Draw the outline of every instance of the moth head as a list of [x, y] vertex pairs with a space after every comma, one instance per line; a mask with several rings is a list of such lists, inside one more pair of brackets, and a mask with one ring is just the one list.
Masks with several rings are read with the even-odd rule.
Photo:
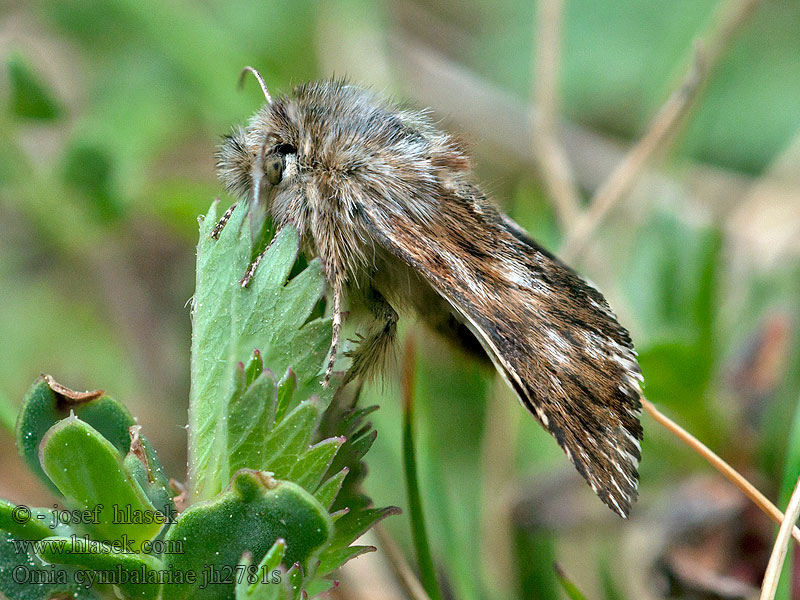
[[340, 79], [311, 82], [296, 86], [290, 94], [272, 99], [262, 84], [267, 102], [250, 120], [246, 127], [236, 129], [226, 138], [217, 155], [219, 176], [230, 192], [266, 209], [278, 223], [290, 221], [302, 226], [304, 209], [315, 212], [317, 203], [337, 202], [339, 206], [353, 205], [353, 199], [367, 195], [380, 196], [380, 202], [403, 202], [432, 193], [437, 182], [468, 170], [469, 164], [465, 148], [458, 140], [436, 129], [427, 113], [407, 109], [387, 101], [373, 92]]
[[274, 103], [263, 78], [257, 70], [251, 67], [244, 67], [240, 79], [240, 86], [247, 74], [252, 73], [258, 81], [266, 99], [266, 105], [252, 118], [248, 128], [237, 128], [229, 135], [225, 136], [223, 143], [217, 153], [217, 169], [218, 175], [228, 190], [235, 195], [249, 201], [252, 209], [263, 209], [268, 207], [272, 198], [279, 189], [288, 187], [298, 171], [296, 138], [290, 133], [273, 126], [269, 117]]
[[266, 136], [257, 129], [251, 128], [238, 128], [225, 138], [217, 153], [217, 171], [219, 177], [230, 192], [240, 198], [250, 201], [254, 207], [268, 207], [276, 193], [283, 189], [288, 189], [295, 182], [298, 171], [298, 150], [293, 140], [287, 140], [271, 135]]

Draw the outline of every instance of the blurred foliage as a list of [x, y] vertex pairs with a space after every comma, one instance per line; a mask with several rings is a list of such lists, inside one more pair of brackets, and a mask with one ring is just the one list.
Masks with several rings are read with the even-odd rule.
[[[322, 297], [325, 280], [318, 260], [311, 262], [291, 280], [287, 279], [297, 260], [300, 242], [294, 228], [285, 228], [274, 238], [254, 241], [244, 205], [233, 212], [220, 236], [211, 233], [220, 218], [216, 201], [200, 225], [197, 259], [197, 284], [192, 308], [191, 387], [187, 494], [177, 494], [153, 449], [124, 405], [99, 390], [82, 393], [67, 389], [45, 374], [36, 380], [23, 400], [15, 428], [17, 451], [33, 473], [58, 496], [60, 503], [84, 516], [70, 519], [59, 530], [38, 521], [48, 519], [48, 509], [19, 506], [0, 498], [0, 575], [0, 595], [11, 600], [52, 600], [66, 593], [75, 597], [176, 599], [192, 597], [213, 600], [238, 596], [292, 600], [319, 596], [336, 585], [328, 576], [349, 560], [376, 549], [351, 544], [378, 521], [397, 512], [395, 507], [371, 508], [369, 498], [357, 489], [365, 474], [363, 459], [375, 438], [370, 424], [362, 422], [369, 409], [341, 411], [333, 400], [342, 381], [336, 376], [327, 389], [315, 394], [331, 338], [330, 319], [307, 320]], [[80, 591], [74, 565], [96, 572], [117, 569], [111, 581]], [[247, 289], [237, 283], [250, 261], [253, 248], [269, 244]], [[206, 581], [207, 569], [237, 570], [237, 577]], [[337, 437], [325, 437], [322, 431], [336, 431]], [[44, 577], [50, 563], [52, 579]], [[286, 372], [277, 382], [275, 372]], [[42, 542], [37, 548], [24, 542]]]
[[[722, 4], [713, 0], [676, 0], [665, 6], [645, 1], [611, 0], [599, 3], [588, 0], [567, 1], [563, 48], [563, 86], [565, 111], [567, 116], [618, 136], [633, 138], [642, 132], [650, 118], [682, 74], [691, 56], [693, 41]], [[690, 127], [683, 151], [692, 158], [747, 172], [760, 172], [794, 135], [800, 125], [800, 114], [795, 100], [800, 93], [800, 73], [795, 66], [800, 47], [796, 30], [800, 17], [800, 6], [791, 0], [777, 0], [756, 15], [724, 61]], [[535, 16], [528, 2], [512, 1], [496, 3], [477, 3], [467, 10], [453, 2], [479, 36], [469, 55], [482, 74], [527, 98], [531, 84], [531, 36]]]
[[[390, 60], [394, 40], [410, 33], [397, 14], [410, 6], [426, 17], [411, 20], [457, 63], [524, 100], [530, 95], [534, 9], [524, 0], [376, 3], [360, 0], [325, 3], [285, 0], [188, 3], [183, 1], [66, 0], [4, 4], [0, 11], [0, 50], [5, 68], [0, 83], [0, 341], [0, 416], [43, 369], [76, 388], [110, 381], [158, 446], [171, 473], [183, 468], [189, 373], [187, 354], [196, 218], [222, 189], [214, 179], [213, 152], [220, 135], [247, 118], [264, 100], [252, 81], [237, 91], [237, 74], [246, 63], [260, 68], [272, 91], [286, 90], [291, 83], [329, 74], [324, 65], [346, 64], [350, 73], [384, 73], [398, 97], [413, 96]], [[710, 446], [756, 479], [767, 496], [786, 498], [800, 470], [800, 351], [795, 334], [770, 389], [756, 393], [730, 381], [730, 374], [749, 351], [769, 314], [784, 314], [794, 330], [800, 322], [800, 270], [796, 258], [748, 272], [732, 268], [733, 243], [719, 219], [685, 215], [666, 191], [655, 209], [600, 231], [595, 259], [578, 267], [602, 286], [634, 335], [645, 375], [645, 394]], [[635, 139], [684, 71], [693, 41], [719, 9], [714, 0], [678, 0], [674, 2], [568, 0], [561, 83], [565, 117], [612, 138]], [[419, 469], [435, 560], [457, 598], [503, 598], [485, 576], [491, 549], [476, 550], [475, 537], [486, 526], [485, 453], [498, 440], [487, 438], [493, 375], [429, 336], [422, 336], [417, 373]], [[765, 173], [800, 130], [799, 4], [791, 0], [771, 0], [759, 10], [721, 64], [682, 137], [667, 174], [679, 180], [686, 165], [709, 164], [740, 181]], [[627, 567], [586, 558], [635, 527], [604, 514], [579, 542], [563, 532], [572, 526], [551, 522], [513, 530], [514, 591], [546, 599], [563, 597], [551, 563], [557, 558], [587, 597], [630, 598]], [[708, 473], [708, 466], [645, 418], [641, 499], [634, 512], [658, 518], [689, 473]], [[368, 490], [380, 506], [405, 503], [397, 484], [401, 462], [399, 393], [392, 377], [363, 391], [362, 398], [383, 408], [372, 419], [380, 434], [371, 453]], [[538, 425], [514, 405], [506, 423], [514, 471], [506, 495], [523, 493], [523, 482], [571, 473], [565, 458]], [[550, 249], [562, 240], [548, 201], [533, 173], [489, 170], [487, 184], [499, 202]], [[411, 548], [406, 521], [394, 518], [386, 526], [404, 548]], [[355, 38], [374, 42], [374, 53], [347, 45]], [[323, 34], [328, 23], [346, 24], [333, 39]], [[591, 491], [578, 487], [575, 495], [592, 505]]]
[[33, 74], [23, 58], [18, 54], [12, 54], [7, 61], [10, 95], [10, 108], [13, 115], [20, 118], [46, 121], [57, 118], [60, 112], [53, 99], [44, 87], [39, 79]]

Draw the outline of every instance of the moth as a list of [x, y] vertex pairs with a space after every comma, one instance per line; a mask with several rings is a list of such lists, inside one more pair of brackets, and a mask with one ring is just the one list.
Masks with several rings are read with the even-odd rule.
[[[339, 79], [298, 84], [290, 94], [272, 98], [257, 70], [247, 67], [259, 80], [267, 102], [246, 124], [226, 136], [217, 154], [218, 174], [227, 189], [249, 205], [249, 211], [264, 211], [278, 228], [292, 225], [299, 232], [303, 253], [322, 260], [332, 307], [332, 343], [324, 381], [329, 381], [338, 350], [345, 307], [349, 319], [358, 319], [359, 343], [352, 352], [347, 379], [363, 378], [381, 369], [395, 341], [399, 313], [414, 312], [433, 329], [458, 342], [468, 351], [489, 359], [526, 408], [548, 430], [597, 495], [614, 511], [626, 518], [637, 495], [642, 377], [630, 337], [601, 294], [491, 204], [474, 179], [469, 154], [461, 140], [435, 127], [429, 114], [394, 104], [375, 93]], [[211, 235], [217, 235], [229, 217], [230, 209]], [[255, 261], [241, 283], [246, 285], [259, 260]]]

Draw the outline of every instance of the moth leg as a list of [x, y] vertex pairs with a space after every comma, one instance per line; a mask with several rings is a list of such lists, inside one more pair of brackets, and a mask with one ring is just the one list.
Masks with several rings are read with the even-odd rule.
[[342, 313], [341, 308], [342, 292], [341, 285], [337, 279], [333, 284], [332, 336], [329, 359], [322, 384], [327, 389], [332, 375], [338, 349], [342, 322]]
[[[248, 267], [243, 277], [238, 281], [242, 288], [247, 287], [254, 275], [260, 263], [266, 254], [270, 247], [272, 242], [270, 242], [267, 246]], [[280, 230], [273, 235], [273, 240], [277, 238]]]
[[217, 239], [227, 223], [236, 207], [238, 203], [234, 203], [229, 207], [215, 226], [210, 234], [213, 239]]
[[242, 288], [246, 288], [249, 284], [255, 274], [257, 268], [269, 248], [265, 248], [249, 266], [244, 275], [239, 281], [239, 283]]
[[384, 367], [387, 359], [394, 347], [397, 331], [398, 314], [385, 298], [376, 290], [372, 289], [365, 302], [373, 321], [366, 335], [360, 338], [357, 348], [348, 352], [347, 356], [352, 359], [352, 363], [345, 377], [345, 383], [357, 379], [364, 380], [373, 375]]

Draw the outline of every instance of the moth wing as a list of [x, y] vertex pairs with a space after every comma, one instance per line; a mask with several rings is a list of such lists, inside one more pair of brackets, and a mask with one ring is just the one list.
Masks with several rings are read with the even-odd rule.
[[638, 419], [641, 409], [641, 374], [628, 332], [620, 325], [602, 295], [564, 264], [537, 245], [518, 225], [498, 212], [478, 191], [448, 199], [448, 211], [438, 211], [425, 220], [406, 213], [389, 214], [377, 207], [364, 206], [362, 216], [375, 241], [424, 276], [436, 292], [450, 304], [455, 314], [472, 330], [499, 371], [526, 408], [545, 426], [598, 496], [614, 511], [626, 518], [637, 495], [638, 467], [642, 429]]

